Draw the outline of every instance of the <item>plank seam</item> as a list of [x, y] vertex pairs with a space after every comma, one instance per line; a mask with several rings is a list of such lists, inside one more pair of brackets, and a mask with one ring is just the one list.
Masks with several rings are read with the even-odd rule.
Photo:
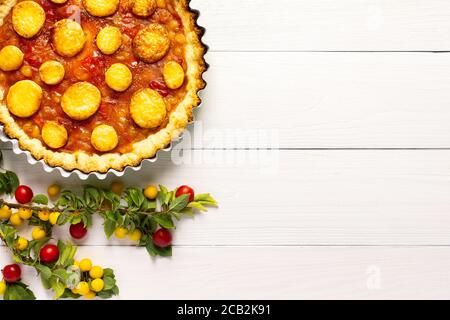
[[209, 53], [349, 53], [353, 54], [354, 53], [433, 53], [438, 53], [436, 54], [443, 53], [450, 53], [450, 50], [210, 50]]
[[[303, 148], [192, 148], [188, 150], [197, 151], [450, 151], [450, 147], [433, 148], [419, 147], [409, 147], [405, 148], [397, 147], [371, 147], [363, 148], [365, 147], [343, 148], [327, 148], [319, 147], [315, 148], [313, 147], [307, 148], [301, 147]], [[12, 148], [0, 148], [1, 151], [12, 151]]]
[[[396, 244], [389, 245], [377, 244], [372, 244], [364, 245], [366, 244], [343, 245], [314, 244], [312, 245], [302, 245], [289, 244], [285, 245], [173, 245], [172, 248], [322, 248], [372, 248], [370, 247], [377, 248], [419, 248], [449, 248], [450, 244], [446, 245], [440, 244], [432, 245], [418, 245]], [[117, 247], [130, 248], [145, 249], [145, 247], [138, 247], [135, 245], [76, 245], [79, 247]]]

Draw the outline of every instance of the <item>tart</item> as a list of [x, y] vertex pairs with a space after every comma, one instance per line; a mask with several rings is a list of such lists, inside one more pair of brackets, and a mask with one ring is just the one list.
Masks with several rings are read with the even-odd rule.
[[111, 169], [121, 171], [128, 166], [138, 166], [143, 159], [150, 158], [181, 134], [192, 118], [192, 111], [200, 102], [197, 92], [205, 87], [202, 75], [206, 68], [204, 57], [206, 49], [201, 42], [202, 31], [196, 24], [196, 14], [190, 10], [188, 0], [0, 0], [0, 121], [8, 138], [17, 139], [21, 149], [29, 151], [36, 160], [44, 160], [50, 167], [60, 167], [68, 171], [79, 170], [85, 173], [96, 172], [104, 173]]

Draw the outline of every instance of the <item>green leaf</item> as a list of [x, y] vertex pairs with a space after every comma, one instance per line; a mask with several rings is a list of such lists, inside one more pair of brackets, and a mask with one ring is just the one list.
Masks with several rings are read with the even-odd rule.
[[47, 280], [52, 276], [52, 272], [50, 268], [44, 265], [38, 263], [34, 266], [38, 271], [40, 273], [41, 277], [43, 280]]
[[77, 250], [77, 246], [71, 246], [71, 249], [65, 266], [67, 266], [67, 262], [71, 261], [70, 265], [74, 263], [72, 263]]
[[161, 185], [159, 185], [160, 190], [158, 193], [158, 197], [160, 201], [161, 205], [166, 206], [164, 205], [168, 205], [170, 200], [172, 196], [172, 193], [168, 191], [168, 190], [165, 186]]
[[91, 213], [87, 211], [82, 211], [80, 214], [81, 219], [83, 223], [86, 228], [90, 228], [92, 225], [92, 213]]
[[33, 197], [32, 202], [37, 204], [46, 205], [48, 204], [48, 197], [42, 194], [38, 194]]
[[55, 205], [58, 207], [64, 207], [65, 209], [76, 210], [77, 210], [84, 207], [84, 201], [82, 200], [78, 197], [72, 191], [68, 190], [62, 190], [60, 198], [56, 201]]
[[63, 225], [70, 221], [72, 217], [73, 217], [71, 212], [65, 212], [62, 214], [60, 214], [57, 220], [57, 225]]
[[19, 181], [17, 175], [13, 172], [10, 171], [0, 172], [0, 194], [6, 193], [11, 194], [16, 190], [19, 185]]
[[49, 238], [47, 237], [43, 239], [38, 241], [30, 241], [29, 244], [29, 248], [33, 250], [35, 257], [36, 262], [39, 256], [40, 249], [48, 242]]
[[68, 203], [68, 199], [62, 196], [55, 202], [55, 206], [59, 207], [63, 207], [67, 206], [69, 202]]
[[157, 252], [155, 248], [155, 246], [150, 238], [146, 244], [146, 249], [150, 256], [154, 257], [157, 256]]
[[120, 204], [120, 197], [116, 194], [110, 190], [106, 190], [105, 192], [104, 190], [104, 195], [105, 199], [109, 200], [112, 206], [113, 211], [114, 210], [118, 208]]
[[167, 257], [172, 256], [172, 248], [171, 246], [164, 248], [157, 247], [151, 240], [149, 240], [146, 245], [146, 248], [149, 254], [153, 257], [158, 255], [160, 256]]
[[192, 202], [187, 205], [188, 207], [197, 209], [203, 212], [207, 211], [207, 207], [206, 209], [201, 203], [197, 202]]
[[113, 292], [111, 291], [102, 291], [98, 293], [97, 292], [97, 296], [103, 299], [108, 299], [112, 297], [113, 296]]
[[125, 217], [122, 225], [128, 229], [129, 229], [128, 227], [130, 223], [130, 218], [127, 214]]
[[53, 299], [56, 300], [60, 298], [64, 293], [66, 288], [65, 289], [65, 284], [56, 278], [52, 277], [50, 283], [51, 283], [51, 287], [55, 294], [54, 295]]
[[169, 214], [163, 213], [161, 214], [155, 215], [154, 218], [158, 224], [164, 228], [168, 229], [172, 229], [175, 228], [172, 218]]
[[104, 230], [105, 234], [108, 239], [111, 237], [114, 232], [116, 228], [116, 222], [108, 219], [106, 219], [104, 223]]
[[196, 202], [198, 202], [203, 205], [212, 206], [217, 207], [218, 205], [216, 201], [211, 195], [207, 193], [208, 194], [201, 194], [195, 195], [194, 200]]
[[156, 221], [154, 217], [148, 217], [148, 229], [145, 229], [151, 234], [152, 234], [156, 231], [158, 227], [158, 223]]
[[70, 219], [70, 223], [73, 224], [77, 224], [81, 222], [82, 222], [82, 220], [81, 216], [72, 216]]
[[186, 215], [190, 217], [194, 217], [194, 212], [193, 208], [189, 207], [187, 207], [180, 211], [181, 214]]
[[17, 231], [15, 228], [5, 224], [0, 224], [0, 230], [3, 234], [4, 239], [8, 247], [14, 247], [16, 236]]
[[155, 232], [158, 226], [158, 224], [153, 216], [145, 216], [140, 224], [140, 229], [142, 230], [146, 230], [146, 232], [144, 233], [144, 237], [147, 234], [151, 234]]
[[99, 208], [103, 201], [103, 191], [93, 186], [88, 185], [84, 187], [83, 199], [86, 205], [91, 208]]
[[80, 298], [81, 296], [77, 294], [74, 294], [70, 289], [66, 288], [64, 291], [63, 296], [62, 294], [61, 298], [65, 298], [76, 299]]
[[102, 271], [104, 271], [103, 275], [105, 278], [108, 277], [114, 278], [115, 277], [114, 274], [113, 270], [109, 268], [106, 268]]
[[7, 192], [10, 193], [14, 193], [17, 188], [20, 184], [19, 180], [17, 176], [14, 172], [10, 171], [6, 171], [5, 173], [6, 179], [7, 177], [8, 185], [9, 187]]
[[103, 278], [104, 284], [104, 289], [102, 290], [109, 290], [113, 288], [116, 284], [116, 280], [110, 277], [103, 276], [105, 277]]
[[47, 289], [47, 290], [51, 288], [50, 279], [46, 279], [42, 277], [42, 274], [41, 276], [41, 281], [44, 288]]
[[179, 221], [181, 218], [181, 213], [177, 212], [169, 212], [169, 214], [170, 214], [174, 217]]
[[0, 173], [0, 194], [2, 194], [6, 193], [6, 189], [8, 188], [7, 179], [4, 175], [5, 174]]
[[36, 298], [31, 290], [24, 284], [20, 282], [17, 282], [12, 284], [8, 284], [6, 290], [4, 294], [4, 300], [35, 300]]
[[176, 198], [175, 199], [170, 205], [169, 207], [169, 211], [180, 211], [186, 207], [188, 205], [189, 201], [189, 195], [185, 194], [181, 196]]
[[66, 250], [67, 245], [66, 244], [66, 243], [60, 240], [59, 240], [57, 244], [57, 245], [59, 252], [59, 258], [56, 264], [61, 264], [62, 261], [66, 258], [68, 254]]
[[68, 275], [66, 270], [60, 268], [55, 270], [54, 269], [53, 274], [65, 283], [67, 280]]
[[112, 290], [112, 291], [114, 295], [118, 295], [119, 294], [119, 290], [118, 286], [115, 286]]
[[143, 203], [142, 204], [141, 208], [142, 210], [147, 212], [149, 211], [153, 212], [156, 208], [156, 201], [154, 200], [149, 200], [145, 198]]
[[134, 206], [137, 208], [141, 208], [142, 205], [145, 200], [145, 197], [142, 191], [142, 190], [135, 188], [127, 188], [125, 191], [125, 199], [127, 202], [129, 206]]
[[76, 246], [73, 246], [69, 241], [65, 242], [61, 241], [58, 241], [58, 247], [60, 254], [59, 258], [55, 265], [59, 266], [66, 267], [68, 263], [72, 260], [76, 252]]
[[157, 252], [159, 256], [165, 257], [169, 257], [172, 256], [172, 246], [167, 247], [163, 248], [162, 248], [155, 246]]
[[111, 220], [115, 222], [118, 220], [119, 215], [118, 211], [114, 211], [113, 210], [109, 211], [106, 211], [105, 215], [107, 219]]
[[125, 219], [123, 215], [119, 215], [116, 222], [118, 226], [119, 225], [123, 225], [124, 223], [124, 219]]

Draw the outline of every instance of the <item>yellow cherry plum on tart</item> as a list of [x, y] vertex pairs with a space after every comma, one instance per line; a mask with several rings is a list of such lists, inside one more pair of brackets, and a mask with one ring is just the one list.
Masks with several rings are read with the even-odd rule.
[[0, 46], [0, 120], [6, 134], [11, 138], [19, 139], [20, 145], [38, 159], [42, 159], [49, 165], [71, 170], [76, 169], [86, 172], [105, 172], [110, 169], [122, 170], [127, 166], [133, 166], [152, 156], [178, 136], [192, 119], [192, 109], [200, 103], [197, 92], [205, 86], [202, 75], [206, 68], [204, 60], [205, 46], [200, 42], [201, 32], [196, 23], [196, 16], [190, 9], [186, 0], [16, 0], [11, 8], [0, 5]]
[[14, 7], [12, 11], [12, 25], [15, 31], [21, 36], [25, 38], [31, 38], [38, 34], [43, 27], [46, 19], [45, 11], [39, 4], [33, 1], [27, 1], [18, 2]]

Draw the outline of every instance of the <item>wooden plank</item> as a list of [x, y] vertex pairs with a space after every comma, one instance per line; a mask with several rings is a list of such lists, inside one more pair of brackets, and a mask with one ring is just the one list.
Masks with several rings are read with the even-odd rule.
[[[192, 163], [175, 164], [167, 153], [155, 164], [148, 164], [139, 172], [129, 172], [123, 180], [127, 185], [144, 186], [149, 183], [161, 183], [173, 188], [182, 184], [190, 184], [199, 192], [211, 192], [220, 203], [220, 207], [194, 219], [183, 219], [179, 224], [175, 236], [175, 243], [181, 245], [450, 245], [450, 151], [233, 151], [197, 151], [192, 153]], [[81, 184], [76, 178], [64, 180], [55, 174], [46, 174], [37, 166], [28, 166], [23, 157], [19, 159], [10, 152], [5, 152], [5, 167], [20, 173], [23, 183], [28, 184], [38, 193], [45, 192], [47, 185], [55, 181], [72, 188]], [[130, 244], [114, 239], [108, 242], [103, 235], [101, 223], [97, 220], [94, 228], [83, 244], [110, 245]], [[108, 185], [114, 178], [110, 177], [105, 183], [94, 180], [86, 182], [98, 185]], [[67, 235], [67, 226], [56, 235]]]
[[[202, 94], [204, 101], [201, 108], [196, 110], [197, 123], [190, 129], [191, 135], [186, 135], [182, 147], [191, 148], [349, 148], [450, 148], [450, 90], [445, 89], [450, 86], [450, 54], [411, 54], [277, 53], [211, 53], [207, 57], [212, 66], [206, 77], [209, 85]], [[270, 66], [269, 70], [260, 66]]]
[[[447, 126], [450, 121], [450, 91], [443, 89], [450, 86], [450, 55], [415, 53], [404, 54], [288, 53], [212, 53], [207, 57], [212, 66], [206, 77], [210, 85], [203, 94], [204, 100], [203, 107], [197, 110], [197, 119], [201, 121], [191, 132], [198, 133], [191, 145], [198, 148], [268, 147], [295, 148], [437, 148], [450, 147], [450, 131]], [[270, 66], [269, 70], [262, 66]]]
[[301, 50], [332, 51], [339, 50], [374, 51], [399, 50], [403, 51], [422, 50], [433, 51], [450, 49], [450, 40], [448, 36], [450, 32], [450, 3], [445, 0], [369, 0], [365, 1], [357, 0], [279, 0], [275, 1], [257, 0], [250, 1], [228, 0], [224, 1], [210, 0], [193, 0], [191, 5], [201, 11], [200, 24], [207, 29], [205, 41], [213, 51], [297, 51]]
[[[80, 247], [76, 258], [90, 257], [95, 264], [114, 268], [121, 293], [119, 298], [125, 299], [413, 299], [450, 299], [450, 280], [448, 276], [448, 266], [450, 262], [450, 253], [448, 248], [429, 248], [413, 247], [409, 248], [351, 247], [317, 247], [311, 248], [295, 247], [183, 247], [174, 249], [174, 258], [151, 260], [144, 249], [125, 247]], [[25, 267], [23, 280], [31, 286], [40, 299], [50, 299], [53, 295], [44, 291], [32, 268]], [[0, 265], [2, 266], [11, 261], [5, 248], [0, 248]]]

